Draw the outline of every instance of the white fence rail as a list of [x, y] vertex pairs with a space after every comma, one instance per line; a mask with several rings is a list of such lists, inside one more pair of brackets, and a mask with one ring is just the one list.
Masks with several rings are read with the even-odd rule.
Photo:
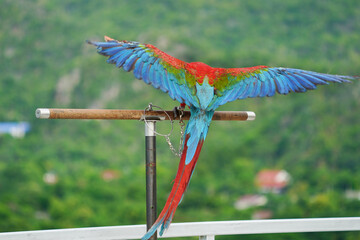
[[[311, 232], [324, 232], [347, 231], [360, 231], [360, 217], [347, 217], [345, 218], [317, 218], [295, 219], [259, 220], [237, 221], [200, 222], [178, 223], [171, 224], [170, 228], [162, 237], [166, 238], [175, 237], [180, 237], [199, 236], [200, 240], [214, 240], [216, 235], [260, 234], [271, 233], [288, 233]], [[26, 231], [16, 232], [10, 232], [0, 233], [0, 240], [67, 240], [110, 240], [133, 239], [140, 239], [145, 232], [145, 225], [131, 225], [127, 226], [96, 227], [86, 228], [63, 229], [51, 230]]]

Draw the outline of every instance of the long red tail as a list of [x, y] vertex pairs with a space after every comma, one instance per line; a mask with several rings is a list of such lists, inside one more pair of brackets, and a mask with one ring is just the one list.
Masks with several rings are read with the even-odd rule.
[[180, 161], [177, 174], [176, 175], [172, 189], [165, 205], [162, 211], [157, 219], [153, 225], [143, 237], [142, 239], [145, 240], [151, 237], [161, 224], [160, 235], [167, 229], [171, 222], [178, 205], [180, 202], [187, 187], [191, 177], [199, 156], [204, 140], [200, 140], [197, 145], [195, 153], [192, 160], [187, 164], [185, 163], [187, 150], [188, 151], [187, 142], [190, 137], [188, 133], [185, 138], [185, 142], [183, 152]]

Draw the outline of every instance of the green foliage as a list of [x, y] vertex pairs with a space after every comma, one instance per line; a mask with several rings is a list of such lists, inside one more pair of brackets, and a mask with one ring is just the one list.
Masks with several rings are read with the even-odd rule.
[[[119, 39], [135, 40], [152, 44], [185, 61], [202, 61], [217, 67], [243, 67], [255, 65], [284, 66], [337, 74], [360, 75], [360, 4], [359, 0], [331, 1], [294, 0], [286, 2], [278, 0], [264, 1], [212, 1], [206, 0], [164, 1], [21, 1], [1, 0], [0, 25], [0, 121], [29, 121], [32, 125], [32, 131], [22, 139], [15, 139], [7, 135], [0, 135], [0, 231], [134, 224], [145, 223], [145, 185], [143, 123], [132, 121], [96, 121], [38, 120], [34, 118], [34, 109], [41, 107], [144, 109], [150, 101], [170, 110], [178, 103], [169, 100], [168, 96], [134, 79], [132, 74], [125, 73], [106, 63], [85, 40], [100, 40], [104, 34]], [[342, 85], [332, 84], [304, 94], [293, 94], [265, 99], [248, 99], [227, 104], [218, 110], [251, 110], [256, 112], [258, 118], [252, 122], [213, 122], [188, 191], [175, 217], [175, 222], [188, 221], [249, 219], [255, 210], [270, 209], [276, 218], [360, 216], [360, 201], [345, 198], [345, 189], [360, 190], [360, 138], [359, 111], [360, 83]], [[237, 211], [233, 205], [240, 195], [259, 192], [254, 183], [255, 173], [264, 168], [285, 169], [292, 175], [292, 182], [285, 194], [268, 196], [270, 202], [264, 207]], [[158, 207], [163, 207], [178, 164], [162, 138], [158, 138]], [[261, 239], [359, 239], [359, 233], [347, 233], [289, 234], [262, 235]], [[119, 177], [111, 181], [104, 181], [100, 174], [107, 169], [118, 169]], [[55, 172], [59, 181], [53, 185], [46, 184], [42, 178], [46, 172]], [[169, 131], [168, 123], [159, 123], [159, 132]], [[245, 239], [260, 239], [255, 235], [241, 237]], [[61, 90], [60, 81], [69, 87]], [[217, 239], [239, 238], [230, 236]]]

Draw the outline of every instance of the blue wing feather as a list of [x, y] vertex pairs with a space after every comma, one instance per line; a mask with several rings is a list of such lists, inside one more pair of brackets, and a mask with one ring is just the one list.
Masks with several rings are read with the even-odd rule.
[[321, 85], [328, 84], [330, 83], [325, 81], [310, 74], [306, 73], [302, 73], [303, 76], [308, 79], [315, 84]]
[[122, 47], [113, 47], [115, 48], [110, 48], [104, 49], [99, 51], [100, 54], [105, 55], [113, 55], [120, 51], [124, 50], [126, 48]]
[[153, 71], [154, 78], [154, 82], [157, 84], [158, 88], [162, 90], [162, 91], [166, 90], [164, 88], [164, 84], [163, 84], [161, 76], [158, 72], [160, 71], [161, 67], [161, 65], [159, 65], [159, 60], [158, 60], [153, 64], [154, 72]]
[[316, 85], [312, 83], [312, 82], [298, 74], [293, 74], [292, 76], [297, 79], [300, 84], [306, 89], [311, 90], [316, 89]]
[[270, 88], [269, 85], [268, 80], [267, 82], [263, 74], [257, 74], [258, 81], [261, 83], [261, 89], [260, 87], [259, 97], [265, 97], [268, 93]]
[[116, 62], [116, 66], [118, 67], [122, 67], [122, 66], [129, 57], [133, 54], [133, 50], [132, 49], [130, 50], [125, 50], [124, 49], [123, 54], [119, 55], [119, 56]]
[[134, 68], [134, 72], [133, 72], [135, 77], [138, 79], [142, 79], [142, 70], [144, 62], [140, 59], [138, 59], [138, 60], [135, 64]]
[[172, 95], [174, 100], [177, 100], [178, 98], [178, 94], [176, 90], [176, 83], [174, 83], [173, 76], [172, 74], [168, 74], [167, 76], [168, 76], [169, 91], [171, 91]]
[[172, 82], [171, 80], [172, 87], [173, 93], [174, 91], [175, 100], [179, 101], [180, 103], [183, 102], [181, 95], [182, 95], [182, 94], [177, 83], [173, 80]]
[[144, 62], [148, 62], [148, 61], [150, 57], [148, 54], [144, 54], [141, 56], [141, 60]]
[[254, 87], [253, 92], [248, 96], [251, 97], [255, 97], [259, 96], [261, 88], [261, 80], [260, 82], [257, 78], [254, 82]]
[[[134, 76], [139, 79], [142, 79], [145, 83], [150, 84], [154, 87], [160, 89], [160, 90], [169, 94], [171, 98], [180, 102], [186, 102], [187, 105], [198, 105], [198, 100], [194, 94], [194, 86], [190, 86], [185, 79], [185, 71], [188, 71], [183, 67], [188, 63], [186, 63], [174, 58], [171, 59], [176, 61], [177, 66], [172, 66], [172, 62], [164, 60], [162, 56], [169, 56], [163, 53], [160, 57], [156, 48], [150, 45], [143, 45], [136, 42], [124, 41], [118, 41], [107, 38], [107, 42], [88, 42], [91, 44], [96, 46], [99, 53], [109, 57], [107, 61], [109, 63], [116, 64], [117, 67], [122, 68], [126, 71], [133, 71]], [[177, 72], [176, 78], [175, 75], [168, 72]]]
[[127, 59], [123, 65], [123, 69], [128, 72], [129, 71], [131, 70], [134, 64], [138, 59], [139, 58], [135, 55], [130, 56], [128, 59]]
[[269, 70], [268, 73], [271, 77], [271, 80], [275, 82], [276, 90], [278, 93], [282, 94], [286, 94], [290, 91], [289, 90], [285, 85], [283, 80], [282, 82], [282, 79], [278, 78], [273, 71]]
[[156, 80], [155, 75], [155, 69], [151, 63], [149, 61], [149, 70], [147, 74], [148, 74], [149, 81], [153, 87], [158, 88], [159, 88], [159, 86]]
[[[156, 75], [158, 83], [159, 81], [160, 90], [164, 92], [168, 92], [167, 87], [166, 81], [164, 81], [163, 74], [163, 69], [161, 70], [156, 70]], [[158, 67], [161, 68], [161, 67], [162, 66]]]
[[[172, 94], [173, 96], [172, 92], [170, 93], [170, 89], [169, 82], [167, 74], [167, 70], [165, 69], [161, 66], [162, 69], [159, 71], [162, 76], [163, 82], [162, 80], [164, 89], [166, 89], [165, 93], [166, 92], [168, 92], [168, 94]], [[173, 99], [175, 98], [173, 97], [169, 96]]]
[[[107, 38], [107, 42], [89, 42], [97, 47], [99, 53], [109, 57], [107, 62], [115, 64], [117, 67], [121, 67], [126, 71], [133, 71], [135, 77], [169, 94], [171, 98], [180, 102], [184, 102], [188, 105], [199, 106], [198, 100], [195, 94], [196, 90], [194, 85], [190, 85], [186, 78], [186, 63], [167, 55], [154, 47], [150, 45], [143, 45], [136, 42], [122, 41], [118, 41]], [[287, 94], [290, 92], [303, 92], [314, 89], [319, 85], [327, 84], [330, 82], [347, 82], [358, 78], [349, 76], [324, 74], [310, 71], [288, 68], [273, 68], [263, 67], [259, 68], [255, 67], [255, 70], [247, 70], [227, 69], [226, 74], [222, 79], [226, 80], [228, 85], [220, 90], [216, 88], [216, 97], [211, 101], [211, 105], [207, 109], [213, 109], [225, 103], [238, 99], [243, 99], [249, 97], [259, 97], [272, 96], [277, 92], [281, 94]]]
[[101, 42], [97, 42], [87, 41], [89, 43], [96, 46], [100, 49], [105, 48], [118, 47], [119, 45], [120, 44], [116, 41]]
[[144, 82], [148, 84], [150, 84], [149, 73], [150, 68], [150, 64], [148, 62], [144, 62], [141, 75]]
[[109, 58], [107, 61], [109, 63], [115, 63], [118, 57], [122, 55], [123, 53], [122, 49], [121, 51], [119, 51], [115, 54], [110, 57]]
[[309, 73], [313, 76], [322, 80], [332, 82], [339, 82], [337, 83], [343, 82], [341, 81], [333, 76], [332, 76], [325, 74], [322, 75], [317, 73]]
[[242, 93], [241, 92], [238, 98], [239, 99], [244, 99], [248, 97], [249, 91], [250, 93], [252, 89], [252, 85], [250, 84], [246, 84], [246, 87]]
[[[254, 73], [248, 74], [245, 78], [243, 73], [239, 75], [240, 80], [236, 80], [236, 75], [235, 80], [229, 81], [228, 87], [219, 93], [209, 109], [214, 109], [227, 102], [237, 99], [243, 99], [249, 97], [259, 97], [272, 96], [277, 92], [281, 94], [287, 94], [290, 92], [304, 92], [308, 90], [316, 89], [316, 85], [322, 85], [327, 84], [330, 82], [339, 82], [337, 83], [348, 82], [358, 78], [358, 77], [324, 74], [310, 71], [288, 68], [263, 68]], [[229, 71], [229, 77], [234, 78], [234, 73]], [[239, 89], [236, 92], [235, 89]]]
[[304, 92], [306, 91], [306, 87], [305, 89], [299, 82], [298, 79], [295, 78], [291, 75], [287, 75], [286, 78], [293, 83], [293, 85], [297, 87], [296, 93], [297, 92]]
[[272, 96], [275, 94], [276, 89], [275, 82], [273, 81], [271, 81], [271, 77], [268, 73], [267, 71], [266, 71], [261, 74], [262, 76], [263, 74], [264, 79], [263, 77], [264, 81], [265, 81], [269, 83], [269, 90], [267, 96], [271, 97]]
[[296, 92], [296, 87], [291, 80], [283, 75], [279, 74], [278, 76], [281, 80], [279, 81], [282, 81], [284, 83], [285, 87], [287, 87], [289, 91]]
[[238, 90], [237, 88], [232, 88], [227, 96], [224, 96], [223, 100], [222, 100], [221, 104], [224, 104], [230, 101], [232, 101], [232, 98], [233, 100], [236, 93]]

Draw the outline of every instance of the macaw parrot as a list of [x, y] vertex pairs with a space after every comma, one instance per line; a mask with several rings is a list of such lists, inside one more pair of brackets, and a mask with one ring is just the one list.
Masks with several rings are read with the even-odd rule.
[[298, 69], [278, 67], [258, 66], [243, 68], [215, 68], [201, 62], [194, 62], [188, 63], [171, 56], [152, 45], [131, 41], [119, 41], [105, 36], [105, 42], [88, 41], [88, 43], [96, 46], [100, 54], [109, 57], [107, 61], [128, 72], [132, 70], [135, 77], [168, 94], [173, 99], [190, 107], [191, 116], [186, 126], [183, 149], [178, 169], [172, 189], [163, 209], [155, 222], [142, 239], [149, 239], [160, 226], [160, 236], [169, 226], [188, 185], [196, 164], [205, 139], [215, 110], [225, 103], [239, 99], [258, 97], [272, 97], [275, 93], [284, 94], [291, 92], [304, 92], [315, 89], [317, 85], [327, 84], [331, 82], [349, 82], [358, 78], [353, 76], [333, 75]]

